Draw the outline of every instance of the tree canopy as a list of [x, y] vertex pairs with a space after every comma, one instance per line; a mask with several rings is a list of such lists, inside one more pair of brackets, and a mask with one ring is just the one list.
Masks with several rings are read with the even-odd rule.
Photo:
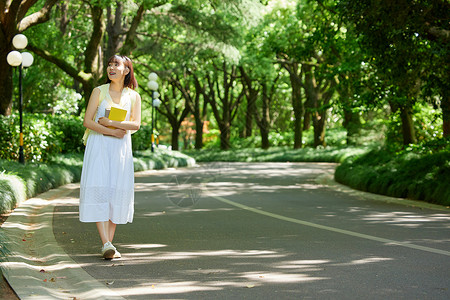
[[[27, 0], [0, 1], [0, 80], [3, 84], [0, 94], [0, 114], [7, 115], [12, 113], [14, 71], [6, 62], [6, 56], [13, 48], [11, 42], [15, 34], [24, 33], [30, 42], [27, 49], [35, 54], [35, 64], [26, 70], [24, 80], [25, 112], [82, 115], [92, 89], [105, 81], [105, 61], [112, 55], [118, 53], [132, 57], [144, 102], [143, 117], [147, 123], [150, 119], [152, 92], [146, 87], [148, 73], [155, 72], [159, 75], [161, 106], [157, 110], [160, 117], [158, 131], [169, 137], [173, 148], [179, 148], [179, 135], [185, 121], [192, 115], [196, 149], [204, 147], [205, 124], [216, 131], [222, 149], [231, 148], [233, 136], [248, 137], [259, 135], [264, 149], [274, 144], [274, 135], [287, 136], [292, 147], [299, 148], [305, 145], [304, 133], [311, 129], [314, 148], [327, 146], [327, 128], [340, 127], [347, 132], [347, 143], [353, 143], [363, 127], [376, 119], [388, 124], [391, 140], [404, 144], [450, 136], [450, 86], [449, 75], [450, 3], [445, 0], [392, 1], [308, 0], [279, 0], [267, 1], [245, 0], [210, 1], [106, 0], [89, 1]], [[440, 126], [431, 128], [426, 123], [430, 119], [439, 120]]]

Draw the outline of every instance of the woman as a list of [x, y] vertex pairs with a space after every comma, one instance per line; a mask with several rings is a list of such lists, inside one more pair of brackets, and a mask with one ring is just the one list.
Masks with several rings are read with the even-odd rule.
[[[133, 90], [138, 86], [135, 78], [132, 63], [128, 57], [115, 55], [109, 59], [107, 70], [108, 79], [106, 84], [95, 88], [91, 94], [85, 115], [83, 124], [88, 131], [80, 185], [80, 205], [79, 210], [81, 222], [96, 222], [98, 231], [102, 242], [102, 255], [104, 259], [120, 258], [121, 256], [112, 243], [117, 224], [125, 224], [133, 221], [134, 205], [134, 172], [130, 131], [135, 131], [140, 128], [141, 118], [141, 96]], [[105, 114], [112, 106], [127, 110], [125, 120], [120, 122], [108, 119]]]

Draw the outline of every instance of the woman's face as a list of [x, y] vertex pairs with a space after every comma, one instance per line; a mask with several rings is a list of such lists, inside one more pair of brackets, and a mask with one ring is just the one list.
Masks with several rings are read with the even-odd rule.
[[123, 80], [123, 79], [128, 73], [128, 69], [121, 60], [115, 59], [108, 63], [107, 72], [108, 77], [111, 81], [116, 80]]

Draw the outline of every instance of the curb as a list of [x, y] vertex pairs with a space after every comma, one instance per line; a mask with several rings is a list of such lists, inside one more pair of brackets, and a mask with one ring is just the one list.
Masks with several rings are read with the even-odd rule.
[[20, 299], [125, 299], [99, 282], [85, 271], [74, 260], [70, 258], [56, 242], [53, 232], [53, 211], [55, 206], [62, 202], [79, 185], [75, 184], [69, 184], [62, 187], [48, 191], [24, 202], [13, 211], [1, 228], [5, 232], [6, 241], [5, 245], [10, 253], [0, 265], [4, 276], [12, 288]]

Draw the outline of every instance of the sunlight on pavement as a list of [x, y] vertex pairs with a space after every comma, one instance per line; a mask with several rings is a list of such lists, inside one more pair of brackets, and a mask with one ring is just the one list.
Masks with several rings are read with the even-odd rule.
[[345, 266], [360, 265], [372, 263], [382, 262], [386, 261], [390, 261], [394, 260], [392, 258], [374, 257], [371, 257], [363, 259], [355, 260], [354, 260], [347, 263], [331, 264], [334, 266]]
[[167, 245], [159, 244], [128, 244], [126, 245], [122, 245], [120, 246], [124, 248], [137, 249], [137, 250], [141, 249], [158, 248], [167, 247]]
[[240, 277], [257, 282], [266, 283], [264, 282], [275, 283], [285, 283], [302, 282], [319, 280], [330, 279], [325, 277], [314, 277], [303, 274], [291, 273], [292, 274], [287, 273], [271, 272], [245, 272]]
[[145, 295], [160, 294], [179, 294], [200, 291], [207, 291], [220, 290], [220, 287], [209, 286], [203, 282], [187, 281], [182, 282], [162, 283], [132, 288], [122, 288], [114, 289], [115, 292], [124, 297], [129, 296]]

